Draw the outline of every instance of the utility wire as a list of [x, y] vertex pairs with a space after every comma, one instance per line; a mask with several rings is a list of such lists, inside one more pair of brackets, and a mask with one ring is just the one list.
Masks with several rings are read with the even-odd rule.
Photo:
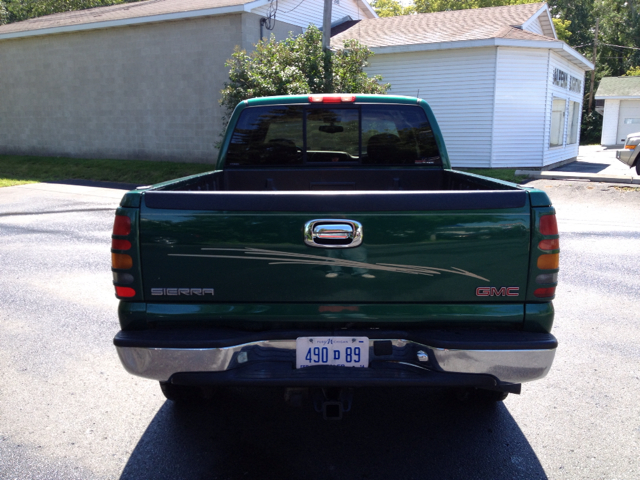
[[272, 30], [275, 26], [276, 16], [278, 9], [278, 0], [270, 0], [268, 10], [266, 16], [261, 21], [263, 26], [264, 25], [267, 30]]
[[285, 13], [289, 13], [297, 9], [305, 0], [301, 0], [295, 7], [288, 11], [283, 12], [279, 12], [282, 14]]
[[636, 50], [640, 50], [640, 48], [636, 47], [631, 47], [615, 45], [605, 43], [601, 43], [599, 44], [604, 45], [606, 46], [620, 48]]
[[[628, 49], [636, 50], [640, 50], [640, 48], [636, 47], [621, 46], [617, 45], [609, 44], [601, 42], [598, 42], [598, 45], [602, 45], [610, 47]], [[581, 45], [575, 46], [571, 47], [573, 48], [579, 48], [593, 45], [593, 43], [590, 43]]]

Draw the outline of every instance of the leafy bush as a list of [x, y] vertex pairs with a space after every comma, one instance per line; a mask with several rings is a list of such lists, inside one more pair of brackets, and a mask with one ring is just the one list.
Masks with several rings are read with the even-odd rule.
[[137, 2], [142, 0], [0, 0], [0, 24], [17, 22], [37, 17], [63, 12], [80, 10], [97, 7], [125, 3]]
[[[322, 33], [316, 26], [310, 26], [305, 33], [296, 37], [292, 33], [285, 41], [276, 41], [274, 37], [258, 42], [254, 51], [250, 53], [237, 48], [225, 65], [230, 68], [229, 81], [221, 91], [220, 103], [225, 110], [225, 118], [228, 119], [234, 108], [240, 101], [254, 97], [316, 93], [356, 93], [385, 94], [389, 88], [390, 84], [381, 84], [382, 76], [368, 77], [364, 70], [373, 54], [367, 47], [356, 40], [347, 40], [341, 50], [324, 52], [322, 46]], [[324, 75], [328, 70], [331, 75]]]
[[[594, 110], [593, 109], [589, 114], [584, 107], [581, 126], [580, 143], [582, 145], [599, 144], [601, 140], [602, 128], [602, 123], [603, 117]], [[587, 102], [585, 100], [585, 108]]]

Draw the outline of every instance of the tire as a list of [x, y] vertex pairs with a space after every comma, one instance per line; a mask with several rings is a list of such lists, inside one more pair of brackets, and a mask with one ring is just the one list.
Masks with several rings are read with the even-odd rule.
[[636, 172], [639, 176], [640, 174], [640, 159], [638, 159], [637, 161], [636, 159], [635, 170], [636, 168]]
[[476, 393], [479, 401], [487, 403], [492, 403], [501, 402], [505, 400], [508, 396], [508, 392], [489, 390], [478, 389]]
[[195, 402], [203, 400], [203, 390], [199, 387], [178, 385], [167, 382], [159, 382], [163, 395], [169, 400], [176, 403], [184, 403]]
[[508, 397], [508, 392], [493, 390], [488, 390], [476, 388], [463, 388], [455, 391], [457, 400], [464, 403], [487, 404], [492, 404], [503, 401]]

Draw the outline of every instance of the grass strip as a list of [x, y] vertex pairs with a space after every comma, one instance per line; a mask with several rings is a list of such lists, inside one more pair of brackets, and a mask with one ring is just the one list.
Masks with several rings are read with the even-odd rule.
[[0, 155], [0, 187], [4, 187], [29, 183], [52, 182], [72, 179], [126, 183], [141, 185], [153, 184], [185, 176], [213, 170], [216, 167], [212, 164], [146, 161], [128, 160], [85, 159], [67, 158]]
[[[30, 183], [63, 181], [71, 179], [127, 183], [141, 185], [148, 185], [186, 176], [213, 170], [213, 164], [124, 160], [80, 159], [56, 157], [10, 156], [0, 156], [0, 187], [4, 187]], [[527, 177], [515, 175], [515, 169], [477, 169], [459, 168], [458, 170], [517, 183], [522, 181]]]

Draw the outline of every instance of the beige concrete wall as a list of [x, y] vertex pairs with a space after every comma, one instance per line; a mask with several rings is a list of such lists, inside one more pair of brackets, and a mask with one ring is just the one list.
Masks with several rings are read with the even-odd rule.
[[[228, 78], [228, 70], [223, 66], [237, 44], [247, 48], [259, 38], [259, 17], [251, 14], [238, 14], [134, 26], [0, 41], [0, 154], [9, 154], [103, 158], [164, 160], [214, 163], [217, 153], [215, 146], [222, 128], [222, 113], [218, 102], [223, 84]], [[284, 38], [290, 29], [280, 23], [276, 32], [279, 38]]]

